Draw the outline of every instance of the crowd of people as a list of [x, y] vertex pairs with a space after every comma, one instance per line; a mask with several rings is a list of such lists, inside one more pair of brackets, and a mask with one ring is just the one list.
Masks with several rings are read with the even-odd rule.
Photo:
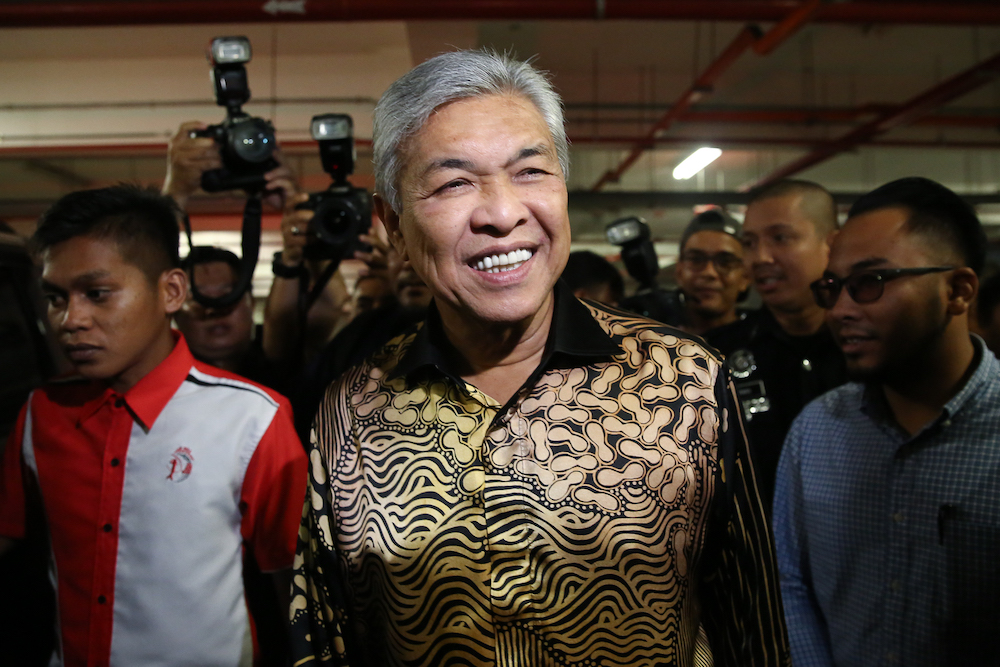
[[[221, 164], [214, 140], [192, 135], [202, 124], [184, 123], [171, 142], [162, 192], [126, 185], [69, 193], [43, 214], [30, 244], [39, 261], [51, 328], [74, 371], [33, 391], [8, 440], [0, 469], [0, 559], [41, 516], [49, 538], [56, 613], [52, 664], [63, 665], [791, 665], [994, 665], [1000, 616], [1000, 367], [995, 357], [1000, 281], [984, 277], [987, 239], [973, 209], [945, 186], [919, 177], [896, 180], [858, 198], [840, 226], [833, 197], [817, 183], [786, 179], [751, 192], [742, 223], [720, 208], [696, 214], [679, 240], [675, 315], [658, 322], [619, 308], [626, 295], [621, 273], [602, 256], [571, 251], [566, 182], [569, 154], [560, 99], [545, 76], [523, 61], [483, 51], [454, 51], [421, 63], [389, 87], [375, 109], [373, 142], [378, 226], [362, 237], [364, 271], [351, 289], [326, 260], [308, 256], [310, 212], [287, 166], [267, 173], [267, 200], [283, 212], [282, 239], [261, 326], [249, 291], [223, 306], [205, 304], [237, 290], [243, 263], [229, 250], [200, 246], [179, 257], [179, 221], [204, 172]], [[740, 307], [752, 287], [762, 307]]]

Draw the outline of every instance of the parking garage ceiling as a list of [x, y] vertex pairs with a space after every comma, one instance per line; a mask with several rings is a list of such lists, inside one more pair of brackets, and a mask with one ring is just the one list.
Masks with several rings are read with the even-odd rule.
[[[371, 108], [387, 85], [416, 63], [451, 48], [491, 47], [531, 58], [551, 75], [565, 102], [572, 152], [570, 182], [574, 239], [598, 243], [606, 223], [625, 214], [643, 215], [660, 241], [675, 240], [696, 206], [721, 203], [737, 213], [749, 186], [787, 175], [816, 180], [836, 192], [841, 203], [888, 180], [913, 174], [942, 181], [976, 202], [987, 225], [1000, 226], [1000, 7], [996, 2], [860, 2], [701, 0], [697, 2], [605, 0], [404, 1], [400, 0], [153, 2], [0, 2], [0, 218], [29, 221], [63, 192], [125, 180], [157, 184], [163, 179], [166, 140], [184, 120], [220, 121], [224, 111], [214, 104], [203, 48], [213, 36], [248, 35], [255, 51], [248, 67], [253, 98], [245, 110], [272, 120], [291, 163], [309, 190], [321, 189], [328, 182], [307, 131], [312, 114], [351, 113], [360, 150], [356, 183], [371, 188]], [[192, 205], [200, 229], [227, 229], [239, 215], [238, 196], [203, 197]], [[722, 157], [688, 182], [672, 179], [673, 167], [701, 145], [721, 148]]]

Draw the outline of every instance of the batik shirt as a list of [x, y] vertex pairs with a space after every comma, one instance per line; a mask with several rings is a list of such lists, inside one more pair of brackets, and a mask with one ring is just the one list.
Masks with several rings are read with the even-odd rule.
[[740, 418], [721, 361], [698, 343], [669, 327], [577, 299], [560, 285], [545, 359], [505, 406], [453, 374], [447, 340], [433, 311], [421, 330], [399, 338], [330, 387], [313, 428], [310, 484], [301, 531], [292, 605], [295, 664], [541, 666], [546, 665], [692, 665], [699, 622], [704, 624], [718, 665], [787, 665], [787, 648], [771, 541], [750, 470]]

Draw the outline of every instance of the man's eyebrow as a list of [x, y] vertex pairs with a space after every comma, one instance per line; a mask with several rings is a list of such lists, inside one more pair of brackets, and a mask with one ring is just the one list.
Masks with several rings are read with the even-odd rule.
[[[109, 271], [105, 270], [96, 270], [91, 272], [85, 273], [74, 277], [71, 283], [72, 286], [86, 286], [92, 283], [106, 278], [111, 275]], [[42, 288], [54, 292], [66, 292], [63, 288], [48, 281], [42, 277], [41, 282]]]
[[[474, 163], [470, 160], [462, 158], [443, 158], [431, 162], [423, 172], [423, 176], [437, 171], [453, 169], [467, 171], [471, 172], [476, 170]], [[547, 145], [543, 143], [535, 146], [527, 147], [522, 149], [503, 166], [507, 168], [516, 163], [529, 158], [539, 156], [547, 156], [551, 154], [551, 148]]]
[[851, 268], [852, 272], [862, 271], [871, 268], [889, 263], [889, 260], [885, 258], [869, 258], [852, 264]]
[[523, 160], [539, 156], [547, 156], [551, 155], [551, 150], [550, 146], [544, 143], [542, 143], [537, 145], [521, 149], [512, 159], [505, 164], [505, 167], [509, 167], [514, 164]]
[[41, 288], [44, 292], [59, 293], [65, 293], [65, 290], [51, 283], [43, 278], [40, 281]]

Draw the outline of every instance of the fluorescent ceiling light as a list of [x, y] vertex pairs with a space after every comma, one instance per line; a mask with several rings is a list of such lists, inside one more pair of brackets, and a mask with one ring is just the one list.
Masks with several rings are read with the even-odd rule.
[[712, 147], [704, 147], [697, 150], [680, 163], [673, 171], [673, 178], [677, 180], [685, 180], [689, 179], [701, 171], [720, 156], [722, 152], [720, 149]]

